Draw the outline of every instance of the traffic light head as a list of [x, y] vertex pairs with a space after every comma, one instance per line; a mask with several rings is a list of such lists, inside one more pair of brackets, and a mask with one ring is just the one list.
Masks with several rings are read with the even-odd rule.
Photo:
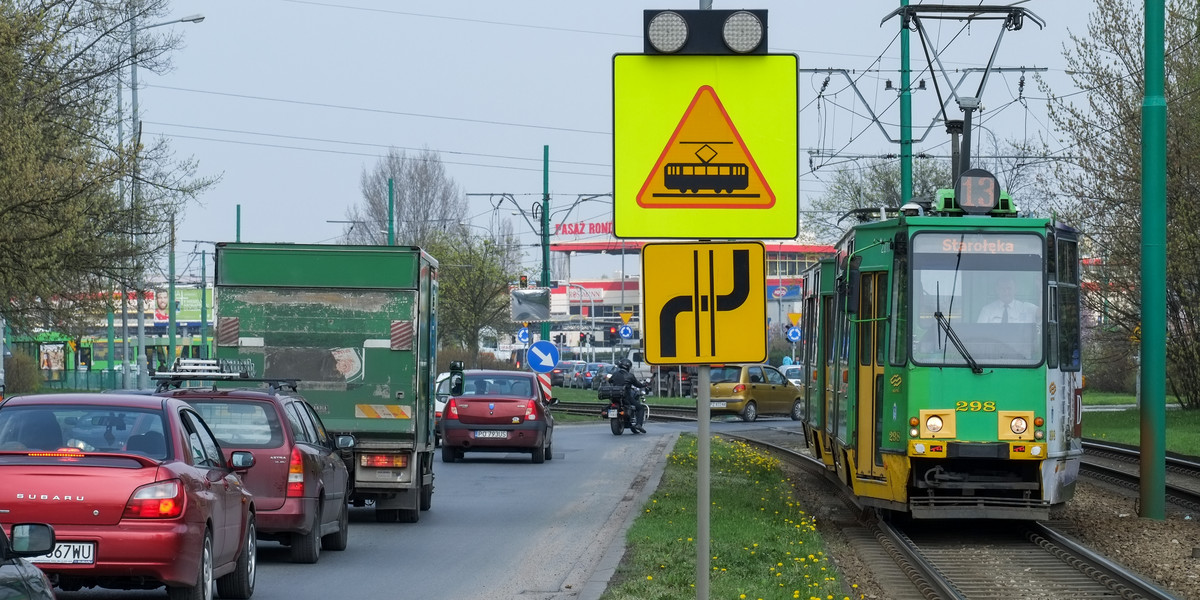
[[528, 276], [526, 275], [520, 275], [519, 279], [520, 287], [521, 288], [527, 288], [528, 286]]
[[610, 326], [608, 329], [608, 340], [611, 342], [615, 342], [619, 339], [618, 328], [615, 326]]
[[583, 332], [579, 332], [579, 343], [581, 346], [586, 344], [587, 340], [587, 334]]

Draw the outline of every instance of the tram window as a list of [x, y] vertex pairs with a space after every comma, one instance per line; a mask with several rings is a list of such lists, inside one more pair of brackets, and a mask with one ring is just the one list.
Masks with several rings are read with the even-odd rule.
[[874, 345], [872, 335], [875, 330], [873, 320], [875, 316], [874, 305], [875, 295], [874, 290], [875, 278], [873, 273], [863, 273], [860, 278], [860, 290], [859, 299], [860, 305], [858, 310], [859, 356], [859, 364], [864, 366], [871, 365]]
[[1059, 338], [1058, 351], [1060, 368], [1065, 371], [1080, 371], [1080, 328], [1079, 295], [1078, 288], [1060, 286], [1058, 295], [1059, 303]]
[[877, 277], [875, 305], [875, 333], [876, 341], [875, 345], [876, 351], [875, 364], [882, 366], [886, 359], [887, 337], [887, 319], [886, 303], [888, 294], [886, 273], [880, 272]]
[[1059, 288], [1052, 284], [1048, 290], [1047, 302], [1049, 310], [1047, 328], [1048, 343], [1047, 364], [1047, 368], [1057, 368], [1059, 363], [1058, 341], [1060, 333], [1058, 324], [1059, 304], [1058, 300], [1059, 296]]
[[1057, 280], [1061, 283], [1072, 285], [1078, 285], [1079, 281], [1079, 260], [1077, 254], [1077, 244], [1072, 240], [1059, 240], [1057, 256], [1058, 257]]

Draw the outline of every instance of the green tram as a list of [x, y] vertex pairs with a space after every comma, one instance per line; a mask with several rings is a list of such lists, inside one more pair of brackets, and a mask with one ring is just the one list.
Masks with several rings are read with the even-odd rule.
[[1082, 373], [1081, 368], [1080, 262], [1076, 230], [1048, 219], [1021, 217], [992, 174], [975, 168], [964, 173], [956, 190], [941, 190], [933, 201], [906, 204], [898, 213], [855, 225], [836, 246], [836, 255], [809, 268], [803, 276], [803, 360], [806, 370], [804, 427], [807, 443], [839, 483], [849, 487], [862, 505], [902, 512], [919, 519], [1044, 519], [1073, 496], [1081, 454]]

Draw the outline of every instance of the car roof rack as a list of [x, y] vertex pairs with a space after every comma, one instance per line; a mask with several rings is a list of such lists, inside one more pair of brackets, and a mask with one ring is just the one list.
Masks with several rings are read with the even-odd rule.
[[194, 381], [213, 381], [212, 391], [217, 391], [217, 381], [254, 382], [267, 383], [272, 392], [279, 390], [297, 392], [299, 379], [277, 378], [253, 378], [245, 371], [232, 372], [224, 370], [216, 359], [195, 359], [179, 358], [175, 363], [171, 371], [159, 371], [150, 377], [156, 381], [156, 392], [161, 392], [182, 387], [183, 382]]

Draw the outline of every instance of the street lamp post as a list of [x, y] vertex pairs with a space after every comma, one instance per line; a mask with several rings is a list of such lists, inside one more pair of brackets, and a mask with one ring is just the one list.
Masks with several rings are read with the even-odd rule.
[[[131, 116], [133, 143], [135, 150], [133, 157], [132, 198], [133, 213], [137, 214], [139, 191], [138, 146], [141, 140], [141, 131], [138, 110], [138, 87], [137, 74], [138, 56], [136, 35], [139, 29], [147, 29], [179, 23], [201, 23], [205, 18], [201, 13], [138, 28], [136, 21], [136, 7], [130, 6], [131, 104]], [[144, 292], [140, 260], [136, 267], [136, 296], [137, 323], [138, 339], [137, 359], [138, 373], [138, 387], [143, 388], [149, 385], [145, 348]]]

